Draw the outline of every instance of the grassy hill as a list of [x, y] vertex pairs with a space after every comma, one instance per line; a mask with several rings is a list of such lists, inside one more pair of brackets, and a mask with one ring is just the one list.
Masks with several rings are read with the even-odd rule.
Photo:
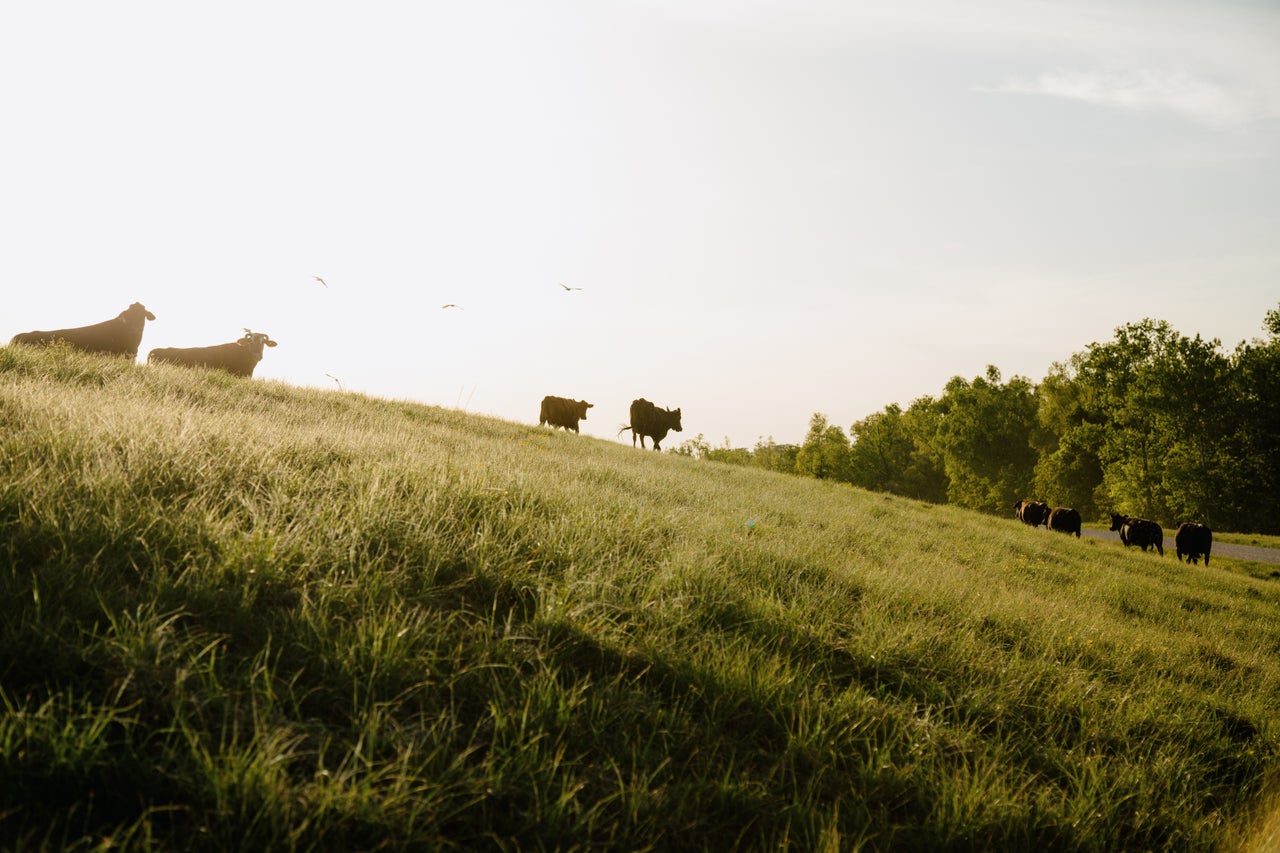
[[25, 849], [729, 849], [1231, 849], [1246, 841], [1280, 780], [1280, 583], [1247, 576], [1216, 556], [1212, 570], [983, 516], [796, 478], [634, 450], [629, 446], [422, 405], [11, 347], [0, 349], [0, 847]]

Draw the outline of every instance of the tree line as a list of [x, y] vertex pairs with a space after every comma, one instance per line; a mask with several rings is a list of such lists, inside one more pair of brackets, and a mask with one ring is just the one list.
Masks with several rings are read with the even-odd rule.
[[1182, 335], [1165, 322], [1148, 319], [1116, 328], [1114, 340], [1091, 344], [1065, 361], [1055, 362], [1039, 385], [1020, 375], [1005, 381], [995, 365], [971, 380], [953, 376], [939, 396], [923, 396], [904, 408], [894, 403], [844, 429], [815, 412], [802, 445], [789, 445], [762, 438], [752, 449], [711, 446], [701, 434], [674, 451], [688, 456], [849, 483], [863, 488], [1006, 515], [1017, 500], [1032, 497], [1079, 510], [1084, 519], [1100, 520], [1111, 511], [1150, 518], [1168, 526], [1193, 519], [1227, 530], [1280, 533], [1280, 307], [1265, 314], [1265, 334], [1224, 353], [1220, 340]]

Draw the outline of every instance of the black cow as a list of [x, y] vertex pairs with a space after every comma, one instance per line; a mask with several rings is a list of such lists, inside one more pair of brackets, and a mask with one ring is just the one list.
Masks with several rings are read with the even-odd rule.
[[140, 303], [135, 302], [113, 319], [92, 325], [49, 331], [35, 331], [14, 335], [10, 344], [43, 345], [64, 342], [73, 348], [88, 352], [136, 358], [146, 321], [157, 318]]
[[561, 427], [579, 433], [579, 421], [587, 419], [587, 410], [594, 405], [584, 401], [552, 396], [545, 396], [541, 403], [539, 426], [549, 424], [553, 427]]
[[1177, 557], [1181, 561], [1185, 555], [1188, 563], [1197, 564], [1199, 556], [1203, 555], [1205, 566], [1209, 565], [1212, 542], [1212, 534], [1210, 528], [1200, 523], [1187, 522], [1180, 525], [1175, 534], [1175, 544]]
[[220, 369], [236, 376], [251, 377], [255, 368], [262, 358], [264, 346], [274, 347], [278, 344], [263, 333], [256, 333], [246, 329], [246, 334], [235, 342], [203, 347], [181, 348], [159, 348], [151, 350], [148, 356], [148, 363], [167, 363], [181, 366]]
[[1044, 502], [1022, 500], [1013, 505], [1015, 517], [1027, 524], [1033, 526], [1038, 526], [1047, 522], [1050, 508]]
[[1045, 523], [1048, 529], [1075, 535], [1078, 539], [1081, 535], [1082, 523], [1079, 512], [1073, 508], [1061, 507], [1055, 507], [1049, 512]]
[[1163, 556], [1163, 530], [1159, 524], [1149, 520], [1121, 515], [1112, 513], [1111, 517], [1112, 523], [1110, 530], [1119, 532], [1121, 541], [1127, 548], [1131, 545], [1138, 545], [1144, 553], [1151, 547], [1155, 547], [1161, 556]]
[[633, 448], [638, 436], [641, 448], [645, 448], [644, 441], [645, 435], [653, 438], [654, 450], [660, 450], [659, 443], [671, 429], [681, 433], [681, 409], [660, 409], [643, 397], [633, 401], [630, 407], [630, 424], [620, 427], [619, 434], [630, 429], [633, 434]]

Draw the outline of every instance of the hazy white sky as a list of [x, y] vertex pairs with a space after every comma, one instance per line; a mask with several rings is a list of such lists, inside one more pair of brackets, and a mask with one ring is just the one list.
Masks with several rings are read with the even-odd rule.
[[1280, 302], [1280, 6], [1273, 2], [837, 2], [833, 0], [474, 0], [451, 2], [9, 3], [0, 12], [0, 287], [0, 335], [107, 320], [136, 300], [153, 311], [141, 349], [232, 341], [247, 326], [276, 338], [256, 374], [296, 384], [363, 391], [533, 422], [545, 393], [593, 401], [583, 432], [613, 438], [635, 396], [683, 410], [686, 437], [751, 446], [761, 435], [796, 443], [817, 411], [843, 427], [889, 404], [940, 392], [951, 375], [976, 376], [989, 365], [1039, 381], [1052, 363], [1147, 316], [1231, 346], [1260, 334], [1264, 314]]

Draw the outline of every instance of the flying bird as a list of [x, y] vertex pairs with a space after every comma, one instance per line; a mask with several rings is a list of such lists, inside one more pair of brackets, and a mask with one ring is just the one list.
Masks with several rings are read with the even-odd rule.
[[461, 306], [453, 303], [447, 303], [441, 306], [442, 309], [456, 308], [460, 310], [464, 310]]
[[567, 292], [580, 291], [584, 288], [578, 287], [571, 287], [561, 283], [560, 286]]
[[319, 276], [313, 276], [314, 279], [320, 283], [325, 287], [328, 288], [327, 282], [323, 278]]

